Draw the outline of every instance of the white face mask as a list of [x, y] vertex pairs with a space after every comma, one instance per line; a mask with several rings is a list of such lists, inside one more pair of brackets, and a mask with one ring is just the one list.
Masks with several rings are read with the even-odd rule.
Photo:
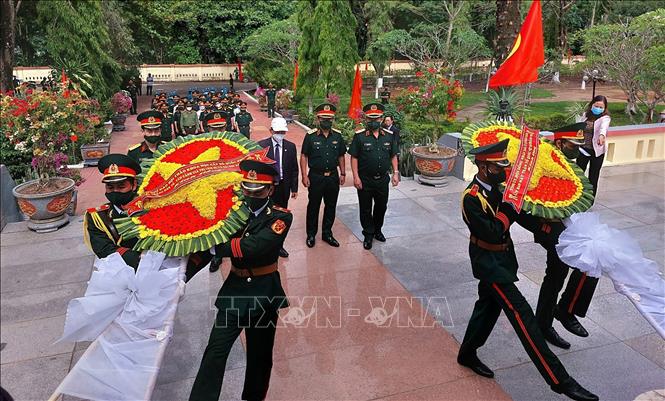
[[281, 143], [283, 140], [285, 136], [285, 134], [281, 133], [273, 133], [272, 136], [277, 142]]
[[191, 111], [192, 109], [192, 107], [187, 107], [186, 110]]

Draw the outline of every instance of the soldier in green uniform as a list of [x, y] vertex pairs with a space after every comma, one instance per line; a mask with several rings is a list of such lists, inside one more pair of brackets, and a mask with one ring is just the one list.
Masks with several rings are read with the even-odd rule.
[[192, 135], [197, 133], [198, 125], [198, 117], [196, 111], [193, 110], [193, 106], [191, 103], [187, 102], [184, 110], [180, 112], [179, 124], [184, 135]]
[[161, 142], [168, 142], [175, 138], [172, 125], [172, 115], [169, 111], [169, 106], [164, 102], [159, 109], [162, 114], [161, 127]]
[[213, 111], [205, 115], [205, 124], [207, 128], [207, 132], [217, 131], [222, 132], [226, 130], [226, 113], [222, 111]]
[[140, 163], [142, 159], [153, 158], [153, 153], [161, 142], [161, 129], [163, 114], [156, 110], [150, 110], [142, 113], [137, 116], [137, 120], [139, 121], [143, 133], [144, 139], [141, 143], [130, 146], [128, 149], [127, 155]]
[[130, 114], [135, 115], [133, 114], [137, 114], [137, 108], [138, 98], [137, 96], [138, 90], [132, 79], [130, 79], [126, 88], [126, 89], [129, 93], [132, 101], [132, 105], [130, 110]]
[[318, 224], [318, 220], [321, 201], [324, 201], [324, 209], [322, 227], [322, 240], [334, 247], [339, 247], [339, 242], [332, 236], [332, 227], [335, 219], [336, 207], [340, 187], [345, 181], [345, 155], [347, 148], [340, 131], [332, 127], [336, 109], [334, 105], [329, 103], [325, 103], [318, 106], [315, 110], [318, 120], [319, 128], [309, 131], [302, 142], [300, 163], [303, 185], [308, 188], [308, 199], [306, 223], [306, 243], [309, 248], [314, 247]]
[[[597, 284], [598, 278], [589, 277], [577, 269], [573, 269], [565, 291], [557, 307], [557, 297], [563, 286], [570, 267], [560, 260], [555, 247], [558, 242], [560, 234], [565, 230], [565, 226], [561, 220], [539, 218], [525, 213], [520, 213], [517, 222], [522, 226], [533, 233], [535, 242], [541, 245], [547, 253], [545, 276], [539, 294], [536, 315], [539, 327], [548, 342], [558, 347], [566, 349], [570, 348], [570, 343], [560, 337], [552, 326], [553, 320], [555, 316], [567, 330], [581, 337], [587, 337], [588, 333], [574, 315], [584, 317], [589, 306]], [[554, 145], [572, 162], [578, 157], [580, 146], [584, 144], [584, 134], [585, 122], [564, 126], [554, 131]]]
[[277, 267], [279, 254], [292, 222], [292, 214], [287, 210], [274, 206], [270, 198], [277, 172], [271, 165], [254, 160], [244, 160], [240, 164], [243, 176], [241, 185], [250, 214], [247, 224], [229, 242], [215, 247], [216, 257], [230, 257], [232, 266], [230, 274], [224, 282], [215, 304], [219, 310], [190, 395], [190, 401], [218, 400], [223, 381], [226, 362], [232, 346], [244, 328], [247, 344], [247, 363], [242, 400], [264, 400], [268, 389], [272, 365], [272, 354], [279, 309], [288, 306]]
[[235, 123], [236, 131], [239, 132], [245, 136], [250, 140], [250, 134], [251, 132], [250, 125], [253, 120], [252, 116], [247, 110], [247, 103], [244, 101], [240, 103], [240, 112], [235, 115]]
[[351, 156], [351, 165], [359, 201], [360, 217], [364, 238], [363, 245], [365, 249], [371, 249], [373, 238], [385, 243], [386, 239], [381, 230], [383, 225], [388, 200], [390, 176], [388, 171], [393, 170], [392, 185], [397, 186], [399, 182], [399, 174], [396, 156], [398, 152], [397, 142], [392, 132], [381, 127], [381, 122], [383, 118], [384, 105], [376, 103], [370, 103], [363, 108], [366, 128], [356, 131], [348, 152]]
[[132, 201], [137, 196], [136, 192], [138, 184], [135, 177], [142, 171], [139, 163], [134, 159], [122, 154], [110, 154], [101, 158], [98, 163], [98, 169], [103, 175], [102, 181], [105, 185], [105, 194], [109, 202], [98, 207], [87, 210], [84, 217], [84, 233], [86, 243], [98, 258], [104, 258], [117, 251], [129, 266], [137, 268], [140, 258], [140, 252], [132, 250], [138, 239], [128, 239], [121, 238], [116, 229], [112, 219], [127, 216], [124, 206]]
[[268, 110], [267, 110], [269, 119], [274, 117], [274, 115], [276, 98], [276, 94], [277, 92], [272, 83], [269, 83], [268, 88], [266, 91], [267, 104]]
[[552, 390], [576, 400], [599, 400], [596, 396], [579, 385], [567, 372], [559, 360], [548, 348], [529, 304], [516, 286], [518, 264], [509, 231], [510, 226], [519, 216], [511, 205], [502, 201], [503, 195], [498, 185], [506, 180], [505, 168], [510, 165], [505, 155], [508, 143], [507, 139], [498, 143], [476, 148], [470, 151], [478, 168], [478, 172], [462, 196], [462, 216], [470, 231], [469, 253], [474, 277], [479, 280], [477, 300], [458, 354], [458, 363], [469, 368], [479, 375], [491, 378], [495, 373], [477, 357], [477, 349], [485, 344], [502, 310], [512, 325], [528, 355]]
[[391, 94], [388, 88], [386, 87], [382, 87], [380, 91], [380, 93], [381, 103], [384, 104], [384, 105], [389, 103], [390, 96]]

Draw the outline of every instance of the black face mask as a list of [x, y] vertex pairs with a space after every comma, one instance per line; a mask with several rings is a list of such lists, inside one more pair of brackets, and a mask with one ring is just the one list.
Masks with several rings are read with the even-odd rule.
[[489, 184], [495, 186], [506, 181], [506, 172], [503, 168], [499, 173], [493, 173], [488, 170], [487, 173], [487, 178], [489, 182]]
[[254, 212], [258, 210], [266, 204], [268, 198], [266, 197], [255, 197], [245, 196], [244, 200], [247, 205], [252, 212]]
[[564, 146], [561, 150], [562, 152], [568, 159], [573, 160], [577, 158], [579, 156], [580, 152], [579, 147], [575, 147], [571, 149]]
[[368, 129], [373, 131], [379, 129], [381, 125], [381, 122], [377, 121], [369, 121], [366, 123], [367, 129]]
[[130, 191], [128, 192], [109, 192], [105, 194], [106, 197], [114, 206], [121, 207], [131, 202], [137, 195], [135, 191]]
[[332, 126], [332, 120], [322, 120], [319, 122], [320, 128], [327, 130], [329, 130]]
[[149, 143], [154, 144], [160, 142], [161, 138], [160, 136], [144, 136], [144, 140]]

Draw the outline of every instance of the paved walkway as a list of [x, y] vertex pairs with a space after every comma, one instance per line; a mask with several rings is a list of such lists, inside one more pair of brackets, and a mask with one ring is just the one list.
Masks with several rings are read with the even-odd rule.
[[[455, 364], [455, 356], [473, 305], [476, 288], [466, 252], [468, 234], [460, 218], [459, 197], [466, 184], [453, 178], [447, 187], [435, 189], [404, 180], [391, 194], [385, 229], [388, 243], [377, 243], [370, 253], [362, 249], [355, 190], [348, 186], [342, 189], [334, 231], [342, 246], [337, 250], [319, 240], [313, 249], [306, 248], [304, 223], [306, 191], [290, 204], [295, 219], [285, 245], [291, 256], [279, 262], [286, 291], [293, 298], [290, 310], [281, 312], [287, 324], [278, 330], [269, 400], [403, 400], [407, 399], [452, 400], [541, 400], [564, 399], [548, 390], [526, 355], [504, 316], [479, 356], [498, 373], [495, 381], [481, 378]], [[94, 259], [81, 240], [82, 220], [78, 217], [56, 233], [40, 235], [27, 231], [23, 223], [9, 224], [1, 234], [1, 383], [19, 400], [45, 400], [82, 353], [88, 344], [51, 344], [61, 335], [67, 301], [84, 293]], [[588, 339], [575, 338], [557, 325], [559, 332], [573, 344], [571, 350], [558, 352], [571, 374], [605, 400], [630, 400], [649, 390], [665, 388], [665, 345], [629, 303], [603, 278], [587, 318], [582, 321], [592, 334]], [[664, 266], [664, 162], [603, 169], [596, 209], [610, 225], [627, 230], [638, 238], [647, 256]], [[178, 311], [174, 335], [162, 367], [153, 400], [187, 400], [216, 313], [210, 302], [221, 286], [221, 275], [202, 271], [189, 284]], [[527, 233], [515, 226], [512, 230], [521, 266], [518, 285], [533, 306], [544, 271], [545, 254]], [[243, 344], [238, 341], [228, 361], [222, 399], [238, 399], [242, 389], [245, 367]], [[105, 201], [90, 191], [103, 191], [96, 174], [80, 189], [79, 211]], [[141, 138], [137, 126], [128, 120], [129, 130], [114, 135], [112, 147], [120, 151]], [[268, 137], [268, 120], [251, 102], [249, 107], [256, 120], [252, 140]], [[299, 146], [305, 133], [293, 124], [287, 137]], [[411, 297], [424, 297], [410, 304]], [[226, 263], [222, 274], [229, 274]]]

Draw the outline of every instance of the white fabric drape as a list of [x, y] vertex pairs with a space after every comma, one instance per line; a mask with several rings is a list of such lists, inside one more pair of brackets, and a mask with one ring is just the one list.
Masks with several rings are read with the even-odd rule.
[[151, 395], [164, 351], [172, 332], [173, 322], [179, 299], [184, 292], [184, 274], [187, 258], [166, 258], [163, 253], [148, 251], [143, 254], [136, 272], [116, 253], [97, 261], [85, 295], [69, 302], [64, 332], [60, 341], [94, 341], [55, 392], [93, 400], [147, 400]]
[[627, 296], [640, 312], [665, 340], [665, 281], [660, 273], [657, 263], [644, 257], [640, 247], [636, 240], [626, 233], [601, 223], [598, 214], [591, 212], [573, 214], [565, 222], [566, 228], [559, 237], [559, 242], [556, 247], [558, 255], [563, 262], [584, 272], [593, 277], [599, 277], [604, 274], [611, 279], [617, 291]]

